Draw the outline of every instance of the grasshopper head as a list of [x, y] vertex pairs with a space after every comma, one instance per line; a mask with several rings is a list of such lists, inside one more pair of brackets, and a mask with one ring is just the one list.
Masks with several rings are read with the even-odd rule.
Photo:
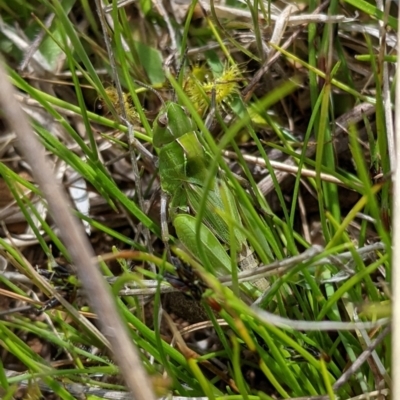
[[187, 114], [184, 108], [177, 103], [169, 102], [162, 108], [153, 125], [153, 145], [157, 148], [159, 148], [166, 144], [170, 143], [187, 133], [192, 132], [197, 130], [196, 126], [192, 120]]

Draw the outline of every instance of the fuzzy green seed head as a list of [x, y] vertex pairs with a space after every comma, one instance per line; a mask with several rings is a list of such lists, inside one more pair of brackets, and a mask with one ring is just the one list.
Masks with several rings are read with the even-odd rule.
[[241, 79], [241, 71], [237, 65], [230, 66], [232, 67], [225, 68], [221, 76], [215, 79], [209, 79], [209, 74], [204, 72], [204, 65], [200, 71], [194, 70], [190, 76], [189, 75], [185, 81], [185, 90], [189, 98], [200, 115], [204, 115], [208, 108], [212, 97], [213, 90], [215, 90], [215, 95], [216, 105], [219, 106], [223, 103], [228, 101], [233, 94], [238, 93], [238, 83]]

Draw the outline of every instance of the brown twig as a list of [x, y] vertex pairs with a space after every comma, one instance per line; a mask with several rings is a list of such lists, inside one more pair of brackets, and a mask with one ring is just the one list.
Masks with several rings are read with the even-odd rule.
[[82, 225], [71, 213], [71, 208], [46, 159], [44, 149], [40, 144], [19, 104], [15, 99], [15, 91], [10, 83], [2, 62], [0, 68], [0, 107], [5, 120], [18, 137], [18, 147], [32, 169], [32, 174], [48, 203], [51, 214], [60, 231], [61, 238], [68, 249], [72, 260], [77, 268], [78, 275], [86, 291], [90, 305], [99, 317], [99, 323], [104, 334], [109, 340], [117, 362], [127, 385], [137, 400], [151, 400], [155, 399], [149, 380], [144, 370], [136, 349], [134, 348], [127, 332], [126, 327], [121, 320], [110, 291], [93, 259], [94, 253]]

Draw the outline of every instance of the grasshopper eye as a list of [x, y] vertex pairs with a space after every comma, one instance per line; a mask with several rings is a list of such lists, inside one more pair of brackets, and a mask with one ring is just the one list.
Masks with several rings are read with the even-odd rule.
[[168, 117], [166, 113], [165, 113], [161, 115], [160, 115], [158, 119], [157, 118], [157, 123], [161, 128], [165, 128], [167, 127], [169, 122]]

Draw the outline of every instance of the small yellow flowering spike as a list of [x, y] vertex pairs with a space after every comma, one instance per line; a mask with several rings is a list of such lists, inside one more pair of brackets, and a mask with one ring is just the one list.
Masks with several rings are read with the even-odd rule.
[[203, 84], [202, 82], [198, 80], [195, 76], [191, 75], [186, 79], [184, 88], [187, 95], [190, 100], [194, 106], [198, 114], [202, 116], [207, 109], [209, 105], [206, 94], [202, 88]]
[[221, 76], [216, 79], [209, 79], [207, 71], [204, 66], [193, 68], [192, 72], [189, 77], [185, 80], [185, 86], [184, 86], [186, 93], [200, 115], [204, 115], [210, 105], [213, 90], [215, 90], [215, 95], [216, 105], [218, 106], [225, 102], [234, 94], [238, 92], [238, 83], [241, 79], [241, 72], [238, 66], [234, 65], [225, 69], [221, 75]]
[[199, 115], [203, 115], [206, 110], [208, 106], [207, 96], [202, 88], [203, 84], [207, 81], [209, 71], [206, 65], [204, 64], [195, 64], [191, 69], [191, 71], [186, 78], [184, 84], [184, 88], [187, 95], [196, 109]]
[[223, 102], [227, 101], [232, 95], [238, 92], [238, 83], [241, 78], [241, 72], [237, 66], [238, 65], [234, 65], [224, 70], [223, 74], [213, 82], [209, 82], [203, 86], [204, 90], [207, 94], [212, 93], [212, 89], [215, 88], [216, 96], [216, 104], [219, 105]]
[[[139, 116], [132, 104], [132, 100], [130, 94], [123, 92], [123, 101], [126, 115], [129, 122], [133, 123], [137, 123], [139, 120]], [[122, 116], [123, 114], [121, 105], [119, 101], [118, 94], [116, 88], [112, 86], [110, 86], [104, 89], [117, 114]], [[102, 100], [101, 102], [104, 108], [107, 109], [105, 102]]]

